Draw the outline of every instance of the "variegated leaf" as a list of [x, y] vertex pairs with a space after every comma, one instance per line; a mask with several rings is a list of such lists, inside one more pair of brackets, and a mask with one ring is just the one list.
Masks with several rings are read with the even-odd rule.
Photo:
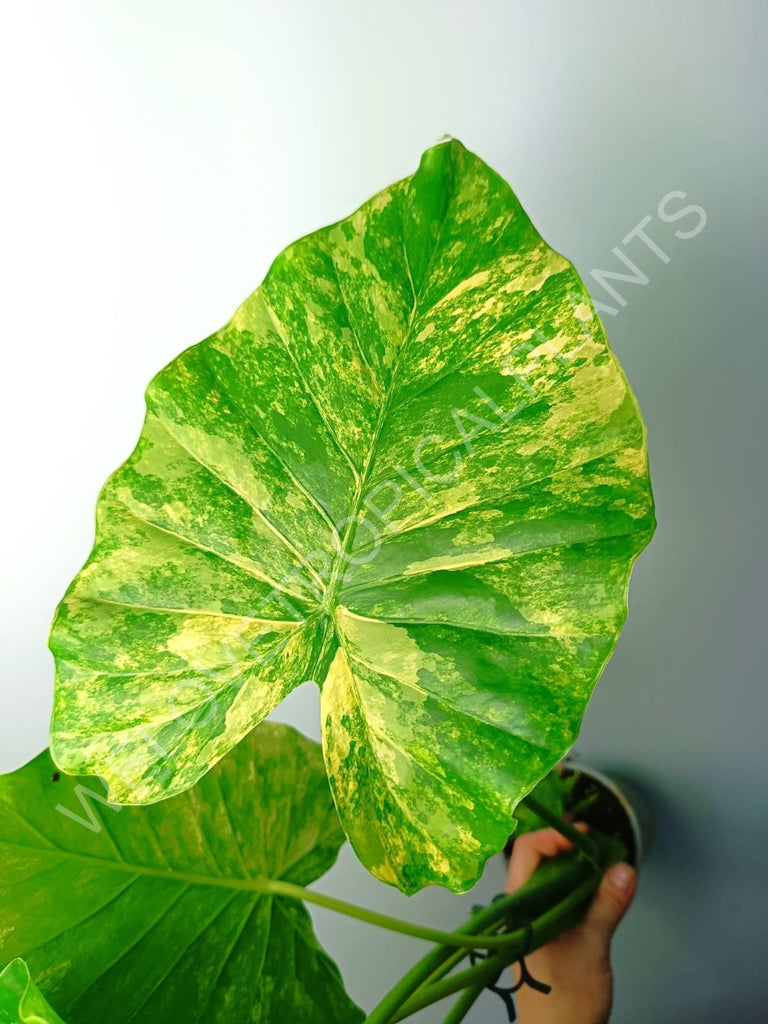
[[630, 568], [654, 529], [644, 430], [636, 404], [577, 273], [538, 234], [508, 186], [478, 158], [451, 140], [426, 152], [417, 173], [381, 192], [344, 221], [299, 240], [278, 257], [262, 284], [221, 331], [176, 358], [147, 389], [147, 419], [136, 451], [107, 483], [99, 502], [96, 546], [59, 609], [50, 640], [58, 671], [51, 749], [64, 770], [103, 774], [119, 802], [151, 802], [190, 786], [303, 680], [321, 685], [325, 760], [343, 825], [361, 859], [377, 876], [410, 892], [435, 881], [460, 891], [477, 879], [485, 859], [504, 844], [516, 804], [572, 744], [589, 696], [624, 622]]
[[[265, 894], [258, 886], [260, 876], [307, 885], [332, 865], [344, 838], [327, 784], [320, 746], [286, 726], [263, 723], [190, 791], [151, 807], [109, 806], [100, 780], [59, 775], [47, 751], [15, 773], [0, 777], [0, 957], [24, 957], [37, 986], [70, 1024], [155, 1024], [172, 1021], [193, 1024], [283, 1024], [288, 1021], [315, 1021], [319, 1024], [359, 1024], [364, 1015], [346, 995], [338, 969], [317, 943], [307, 911], [299, 901]], [[59, 1018], [21, 1017], [22, 1021], [59, 1023]], [[4, 998], [0, 984], [0, 1023]]]

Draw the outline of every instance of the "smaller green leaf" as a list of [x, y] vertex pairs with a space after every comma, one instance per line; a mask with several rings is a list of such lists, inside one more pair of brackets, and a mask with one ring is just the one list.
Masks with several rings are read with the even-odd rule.
[[61, 1019], [50, 1006], [32, 980], [28, 967], [24, 960], [16, 958], [0, 973], [0, 1024], [64, 1024]]
[[108, 803], [100, 781], [58, 774], [47, 750], [17, 772], [0, 777], [0, 940], [5, 957], [23, 957], [40, 989], [65, 1015], [68, 1024], [277, 1024], [310, 1020], [314, 1024], [359, 1024], [364, 1014], [347, 996], [338, 969], [319, 944], [303, 902], [265, 892], [265, 878], [306, 886], [332, 866], [344, 838], [326, 778], [320, 746], [287, 726], [264, 723], [219, 762], [194, 789], [153, 806], [122, 808]]

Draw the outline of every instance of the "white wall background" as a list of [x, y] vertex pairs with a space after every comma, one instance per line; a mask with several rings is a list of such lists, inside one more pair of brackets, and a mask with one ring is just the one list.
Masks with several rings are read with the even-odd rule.
[[[0, 177], [3, 499], [1, 506], [0, 772], [14, 769], [46, 745], [52, 670], [45, 637], [54, 607], [91, 546], [94, 501], [104, 479], [130, 451], [140, 430], [145, 383], [170, 358], [221, 325], [261, 278], [272, 258], [295, 237], [346, 214], [376, 190], [415, 168], [421, 151], [446, 132], [460, 138], [508, 178], [547, 239], [572, 259], [587, 280], [592, 267], [619, 267], [611, 250], [648, 213], [649, 231], [671, 258], [665, 264], [635, 240], [625, 249], [650, 277], [646, 287], [626, 286], [620, 315], [603, 317], [647, 417], [660, 528], [633, 581], [629, 624], [587, 714], [578, 750], [596, 763], [623, 768], [646, 785], [655, 808], [658, 837], [635, 907], [618, 937], [616, 1024], [756, 1021], [764, 1017], [765, 822], [763, 737], [766, 719], [764, 638], [765, 370], [766, 7], [762, 2], [491, 2], [487, 0], [259, 3], [242, 0], [30, 0], [5, 7], [0, 52]], [[353, 996], [369, 1006], [422, 949], [418, 943], [317, 914], [319, 933], [342, 967]], [[458, 924], [472, 900], [488, 898], [501, 887], [501, 866], [492, 862], [475, 897], [429, 891], [409, 901], [371, 879], [347, 850], [323, 886], [334, 893], [442, 926]], [[707, 227], [694, 239], [681, 239], [654, 214], [660, 197], [677, 188], [707, 209]], [[316, 696], [304, 687], [279, 714], [317, 736]], [[502, 1022], [501, 1004], [486, 994], [468, 1021]]]

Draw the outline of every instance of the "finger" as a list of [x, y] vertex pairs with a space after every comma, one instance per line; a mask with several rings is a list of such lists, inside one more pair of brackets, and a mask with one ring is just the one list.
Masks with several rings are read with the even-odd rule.
[[632, 902], [636, 889], [636, 872], [629, 864], [620, 863], [612, 866], [605, 874], [583, 922], [584, 931], [592, 937], [602, 953], [607, 955], [611, 939], [618, 925]]
[[[572, 848], [572, 842], [552, 827], [527, 833], [515, 839], [507, 872], [506, 893], [514, 892], [527, 882], [543, 859], [547, 857], [553, 857]], [[585, 826], [580, 830], [586, 830]]]

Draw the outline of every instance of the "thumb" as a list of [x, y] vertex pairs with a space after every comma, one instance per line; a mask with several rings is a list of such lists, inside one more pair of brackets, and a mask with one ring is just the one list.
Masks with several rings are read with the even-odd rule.
[[601, 951], [607, 954], [610, 941], [618, 925], [632, 902], [636, 888], [636, 872], [628, 863], [619, 863], [614, 865], [605, 873], [583, 923], [584, 927], [601, 947]]

